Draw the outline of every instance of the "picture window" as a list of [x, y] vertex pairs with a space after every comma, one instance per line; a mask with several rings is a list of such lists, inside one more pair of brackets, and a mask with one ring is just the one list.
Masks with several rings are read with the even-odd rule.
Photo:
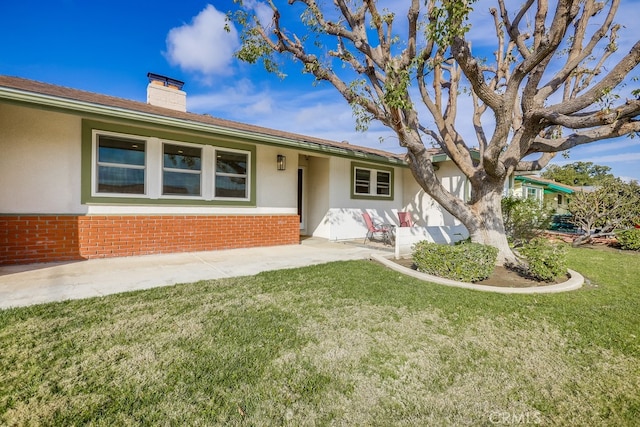
[[162, 195], [169, 195], [201, 196], [202, 149], [198, 147], [194, 147], [170, 144], [163, 144], [163, 186]]
[[97, 150], [97, 189], [98, 193], [121, 194], [134, 194], [141, 195], [145, 194], [146, 145], [145, 141], [101, 135], [98, 137]]
[[215, 193], [215, 197], [228, 198], [247, 198], [247, 181], [248, 177], [247, 173], [248, 161], [248, 156], [246, 153], [218, 150], [216, 153]]

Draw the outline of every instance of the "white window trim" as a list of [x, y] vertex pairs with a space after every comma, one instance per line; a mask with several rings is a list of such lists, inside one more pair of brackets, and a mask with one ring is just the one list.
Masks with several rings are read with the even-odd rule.
[[[245, 202], [251, 200], [251, 185], [252, 179], [251, 175], [253, 158], [251, 151], [164, 139], [94, 129], [92, 130], [91, 175], [91, 196], [105, 198], [122, 198], [160, 200], [228, 201]], [[126, 139], [134, 139], [145, 143], [145, 151], [144, 182], [145, 190], [144, 194], [114, 193], [108, 193], [98, 192], [98, 160], [97, 156], [98, 139], [99, 135], [118, 137]], [[162, 195], [164, 164], [163, 166], [164, 144], [201, 148], [202, 152], [200, 176], [201, 176], [201, 196], [183, 195]], [[244, 198], [228, 197], [215, 197], [216, 153], [218, 151], [241, 153], [247, 156], [247, 171], [246, 175], [232, 174], [226, 176], [240, 176], [246, 178], [246, 190]], [[185, 172], [181, 168], [179, 172]]]
[[[149, 162], [148, 153], [149, 147], [148, 138], [131, 135], [105, 131], [100, 131], [92, 130], [92, 175], [91, 190], [92, 196], [97, 197], [130, 198], [145, 198], [149, 197], [149, 181], [148, 177], [149, 171]], [[127, 166], [127, 168], [144, 170], [144, 188], [145, 190], [143, 194], [119, 193], [106, 193], [98, 192], [98, 188], [99, 166], [111, 166], [122, 167], [122, 164], [98, 163], [98, 135], [117, 137], [132, 140], [138, 140], [145, 143], [145, 162], [144, 166], [138, 167]]]
[[525, 185], [524, 187], [523, 185], [524, 193], [524, 198], [526, 199], [530, 198], [529, 195], [529, 191], [530, 189], [535, 191], [535, 198], [532, 197], [533, 199], [538, 201], [541, 202], [543, 201], [544, 193], [544, 189], [541, 187], [533, 186], [529, 185]]
[[[392, 173], [389, 171], [380, 169], [370, 168], [359, 166], [354, 166], [353, 180], [352, 184], [353, 188], [353, 194], [357, 196], [370, 197], [391, 198], [392, 190], [391, 186], [393, 185]], [[357, 191], [357, 170], [365, 170], [370, 172], [369, 187], [369, 193], [363, 193]], [[377, 191], [378, 187], [377, 178], [377, 173], [384, 173], [389, 176], [389, 180], [388, 184], [389, 194], [378, 194]]]
[[[250, 199], [251, 189], [251, 182], [250, 175], [252, 158], [251, 157], [251, 153], [247, 151], [221, 147], [213, 147], [213, 166], [212, 173], [213, 175], [211, 180], [212, 186], [212, 200], [227, 201], [232, 201], [236, 200], [241, 201], [246, 201]], [[216, 169], [217, 166], [216, 161], [217, 151], [228, 152], [245, 154], [247, 157], [247, 162], [246, 169], [247, 173], [243, 175], [242, 174], [222, 173], [224, 172], [218, 173]], [[215, 197], [215, 180], [217, 176], [240, 177], [245, 178], [246, 183], [245, 198], [223, 197]]]
[[[206, 195], [204, 186], [205, 180], [204, 165], [204, 161], [206, 153], [205, 146], [191, 143], [164, 139], [160, 140], [158, 138], [159, 144], [160, 165], [159, 178], [158, 198], [163, 199], [175, 199], [198, 200], [208, 200]], [[200, 186], [201, 196], [172, 194], [167, 195], [163, 194], [164, 178], [164, 171], [166, 170], [181, 173], [193, 173], [195, 172], [183, 169], [164, 168], [164, 144], [197, 148], [201, 148], [201, 170], [195, 173], [200, 174]]]

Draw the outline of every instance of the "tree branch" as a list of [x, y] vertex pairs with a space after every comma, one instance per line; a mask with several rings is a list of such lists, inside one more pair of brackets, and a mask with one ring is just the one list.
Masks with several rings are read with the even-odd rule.
[[465, 39], [458, 36], [454, 41], [451, 47], [452, 52], [455, 59], [469, 81], [474, 91], [482, 101], [495, 111], [500, 107], [502, 101], [502, 97], [494, 92], [490, 87], [486, 85], [483, 73], [483, 70], [478, 61], [472, 54], [470, 49]]
[[539, 171], [548, 165], [549, 162], [554, 158], [557, 153], [553, 152], [549, 152], [547, 153], [542, 153], [538, 159], [534, 160], [526, 161], [522, 160], [516, 165], [516, 170], [521, 171]]
[[[624, 58], [618, 62], [610, 72], [589, 90], [582, 95], [573, 99], [567, 100], [547, 108], [555, 113], [567, 115], [580, 111], [599, 101], [602, 97], [613, 88], [617, 87], [624, 79], [630, 71], [634, 69], [640, 62], [640, 41], [638, 41]], [[537, 114], [543, 114], [542, 108]]]
[[[576, 25], [573, 38], [573, 42], [570, 50], [568, 60], [565, 64], [551, 79], [547, 84], [538, 91], [537, 98], [541, 101], [546, 99], [562, 85], [565, 84], [569, 77], [583, 61], [591, 55], [594, 49], [610, 28], [619, 5], [619, 0], [612, 0], [607, 17], [599, 29], [595, 31], [587, 45], [582, 46], [582, 41], [591, 16], [599, 12], [604, 5], [601, 3], [595, 3], [591, 0], [584, 7], [583, 12]], [[600, 62], [594, 69], [596, 72], [600, 69], [605, 58], [601, 58]], [[613, 52], [606, 48], [605, 53], [607, 58]], [[563, 99], [569, 99], [568, 95]]]
[[530, 51], [524, 42], [530, 37], [529, 34], [521, 34], [519, 28], [520, 23], [522, 19], [526, 14], [533, 4], [535, 0], [527, 0], [525, 4], [522, 6], [512, 24], [508, 16], [508, 12], [505, 5], [504, 0], [499, 0], [500, 14], [510, 38], [516, 45], [521, 56], [526, 59], [530, 55]]
[[556, 152], [568, 150], [577, 146], [582, 145], [596, 141], [613, 138], [640, 132], [640, 121], [630, 120], [623, 121], [619, 120], [610, 125], [601, 126], [587, 131], [574, 133], [566, 137], [554, 139], [549, 139], [538, 137], [531, 145], [527, 155], [538, 152]]
[[636, 116], [640, 113], [640, 100], [637, 99], [633, 100], [627, 100], [625, 104], [619, 106], [614, 109], [609, 108], [602, 110], [580, 113], [573, 115], [565, 115], [557, 113], [553, 111], [543, 111], [540, 117], [550, 123], [555, 124], [572, 129], [583, 129], [612, 124], [619, 120], [630, 119]]

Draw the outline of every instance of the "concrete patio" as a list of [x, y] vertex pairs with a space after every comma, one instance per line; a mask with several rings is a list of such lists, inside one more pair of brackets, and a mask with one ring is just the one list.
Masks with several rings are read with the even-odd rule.
[[79, 299], [182, 283], [256, 274], [264, 271], [293, 268], [336, 261], [363, 259], [369, 259], [373, 253], [389, 254], [392, 248], [373, 242], [365, 245], [361, 241], [333, 242], [318, 238], [306, 238], [298, 245], [237, 249], [217, 251], [152, 255], [88, 260], [72, 262], [0, 266], [0, 309], [71, 299]]

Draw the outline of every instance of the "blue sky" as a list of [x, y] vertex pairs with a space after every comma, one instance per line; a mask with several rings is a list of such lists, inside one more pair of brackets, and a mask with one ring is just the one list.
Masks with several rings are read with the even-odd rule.
[[[0, 7], [0, 74], [22, 77], [59, 85], [146, 102], [147, 71], [162, 74], [184, 81], [189, 111], [339, 141], [345, 141], [394, 152], [402, 152], [391, 132], [374, 123], [366, 133], [356, 132], [351, 109], [337, 92], [326, 84], [314, 86], [311, 77], [299, 74], [299, 66], [293, 65], [287, 68], [288, 77], [283, 80], [264, 72], [261, 67], [242, 64], [231, 57], [238, 44], [237, 34], [224, 32], [224, 13], [235, 6], [231, 0], [199, 1], [193, 0], [144, 2], [113, 0], [48, 0], [3, 1]], [[572, 149], [568, 160], [559, 155], [553, 162], [561, 164], [577, 161], [588, 161], [611, 167], [614, 175], [640, 180], [640, 139], [621, 138]], [[625, 53], [638, 38], [638, 32], [634, 27], [640, 18], [640, 0], [623, 0], [617, 21], [628, 27], [620, 32], [620, 51]], [[485, 0], [475, 7], [479, 18], [472, 32], [477, 47], [484, 35], [492, 33], [484, 25], [491, 24]], [[386, 0], [393, 9], [401, 2]], [[640, 76], [640, 69], [635, 69], [631, 75]]]

